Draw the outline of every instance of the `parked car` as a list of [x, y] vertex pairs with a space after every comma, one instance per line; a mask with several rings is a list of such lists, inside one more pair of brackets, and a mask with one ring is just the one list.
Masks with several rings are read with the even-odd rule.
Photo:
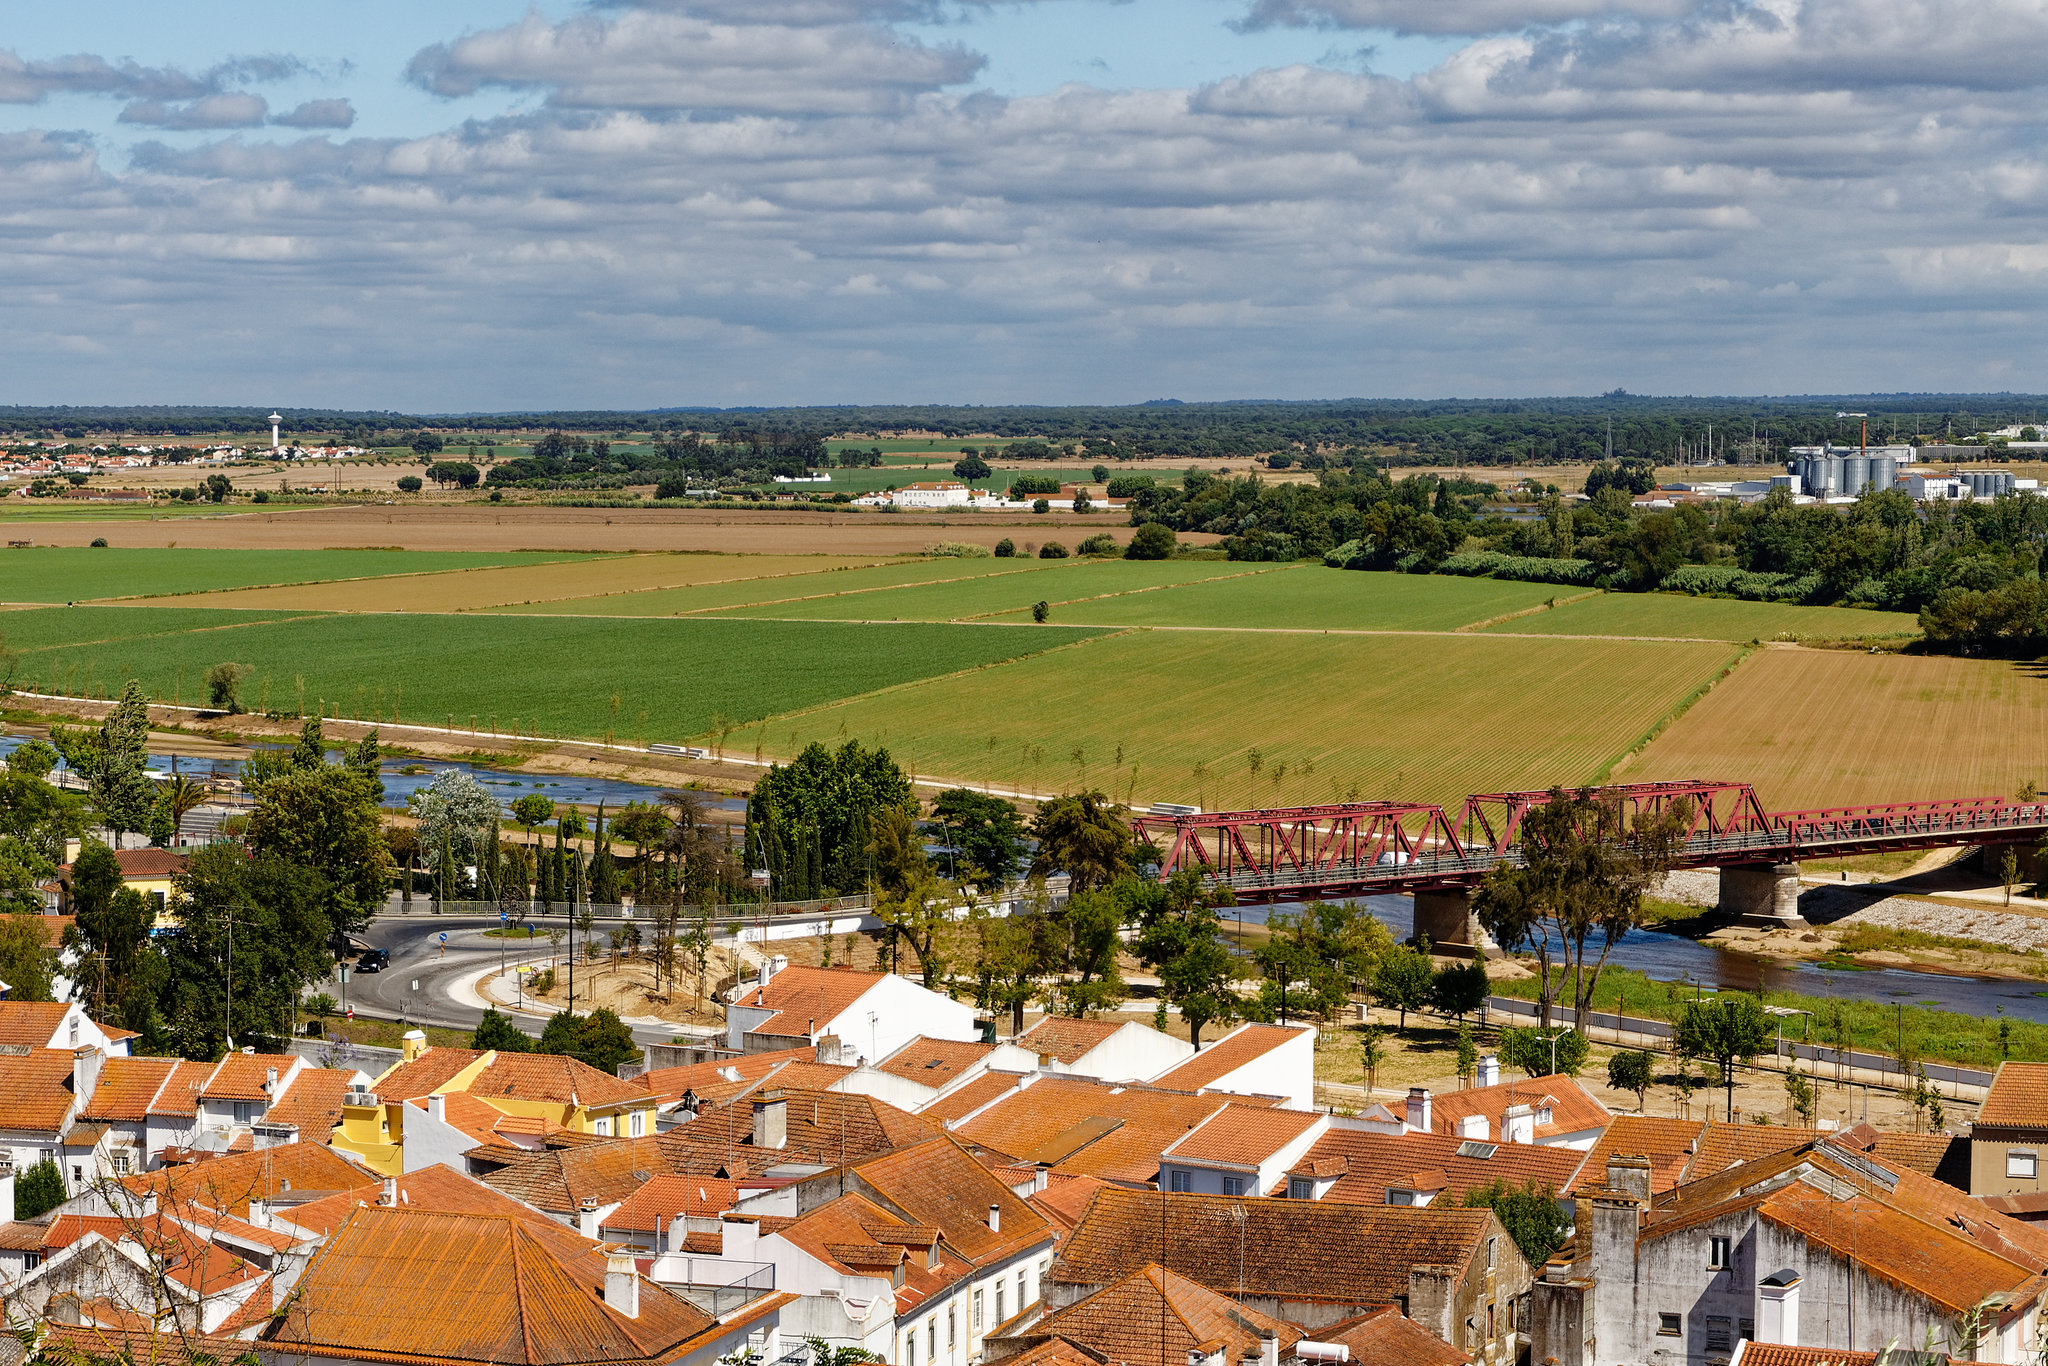
[[357, 959], [356, 970], [360, 973], [375, 973], [386, 969], [390, 962], [388, 951], [373, 948], [366, 951]]

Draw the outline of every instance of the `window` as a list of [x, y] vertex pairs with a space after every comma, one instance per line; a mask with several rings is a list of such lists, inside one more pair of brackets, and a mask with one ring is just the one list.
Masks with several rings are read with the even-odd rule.
[[75, 1049], [79, 1042], [80, 1028], [78, 1018], [74, 1015], [69, 1022], [69, 1045]]
[[1288, 1198], [1299, 1200], [1313, 1199], [1313, 1181], [1309, 1178], [1294, 1177], [1289, 1179]]
[[916, 1334], [914, 1328], [904, 1336], [905, 1345], [903, 1353], [904, 1366], [916, 1366], [917, 1358], [917, 1349]]
[[1191, 1191], [1191, 1172], [1179, 1169], [1173, 1169], [1170, 1173], [1170, 1191], [1177, 1193], [1186, 1193]]
[[612, 1119], [608, 1116], [595, 1119], [593, 1126], [594, 1133], [608, 1137], [611, 1133]]
[[1682, 1334], [1680, 1313], [1658, 1313], [1658, 1336], [1678, 1336]]
[[643, 1137], [645, 1130], [645, 1111], [636, 1110], [631, 1113], [629, 1123], [631, 1137]]
[[1489, 1269], [1495, 1268], [1497, 1264], [1497, 1237], [1489, 1237], [1487, 1244], [1487, 1265]]
[[999, 1280], [995, 1283], [994, 1292], [995, 1323], [1000, 1324], [1006, 1321], [1007, 1316], [1005, 1310], [1005, 1296], [1006, 1288], [1005, 1283]]
[[254, 1102], [242, 1101], [235, 1101], [233, 1105], [233, 1121], [237, 1124], [246, 1124], [251, 1123], [254, 1117]]
[[1026, 1287], [1026, 1272], [1020, 1268], [1017, 1274], [1016, 1282], [1017, 1294], [1017, 1304], [1020, 1311], [1031, 1302]]
[[947, 1317], [947, 1346], [949, 1353], [957, 1346], [957, 1304], [948, 1306]]
[[128, 1154], [124, 1152], [113, 1152], [111, 1156], [111, 1163], [114, 1174], [124, 1176], [130, 1173], [130, 1159]]
[[1731, 1268], [1730, 1248], [1730, 1238], [1723, 1236], [1710, 1237], [1710, 1245], [1709, 1268], [1718, 1270]]
[[1386, 1197], [1386, 1203], [1391, 1206], [1413, 1206], [1416, 1202], [1414, 1191], [1389, 1188]]
[[1226, 1196], [1242, 1196], [1244, 1192], [1245, 1182], [1243, 1177], [1224, 1176], [1222, 1180], [1222, 1193]]
[[1755, 1335], [1754, 1321], [1750, 1319], [1739, 1319], [1738, 1324], [1738, 1335], [1743, 1341], [1753, 1340]]
[[42, 1260], [39, 1253], [30, 1252], [24, 1255], [23, 1267], [24, 1271], [30, 1271], [38, 1268]]
[[2009, 1150], [2006, 1155], [2006, 1176], [2010, 1178], [2034, 1179], [2037, 1175], [2038, 1158], [2035, 1150]]
[[977, 1333], [984, 1328], [983, 1309], [983, 1291], [977, 1288], [973, 1293], [972, 1297], [973, 1317], [972, 1322], [973, 1328]]
[[927, 1335], [927, 1356], [929, 1360], [935, 1363], [938, 1355], [937, 1338], [938, 1328], [936, 1316], [928, 1320]]
[[1733, 1352], [1732, 1319], [1726, 1316], [1709, 1316], [1706, 1320], [1706, 1352], [1710, 1354]]
[[82, 1165], [74, 1162], [71, 1166], [71, 1179], [73, 1188], [83, 1187], [84, 1182]]

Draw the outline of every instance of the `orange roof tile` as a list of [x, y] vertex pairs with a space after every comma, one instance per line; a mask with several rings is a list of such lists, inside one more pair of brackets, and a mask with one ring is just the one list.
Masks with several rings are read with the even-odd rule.
[[0, 1001], [0, 1045], [23, 1045], [39, 1048], [50, 1047], [56, 1032], [62, 1025], [72, 1006], [62, 1002]]
[[1056, 1233], [1062, 1236], [1076, 1226], [1093, 1194], [1108, 1184], [1092, 1177], [1063, 1175], [1052, 1173], [1045, 1189], [1029, 1197], [1030, 1204], [1054, 1227]]
[[2000, 1063], [1977, 1118], [1977, 1125], [1999, 1127], [2048, 1127], [2048, 1063], [2008, 1062]]
[[1158, 1087], [1193, 1091], [1211, 1085], [1240, 1068], [1253, 1064], [1281, 1045], [1314, 1031], [1306, 1027], [1277, 1026], [1253, 1023], [1242, 1027], [1152, 1080], [1151, 1084]]
[[[445, 1213], [511, 1217], [573, 1233], [557, 1221], [471, 1177], [439, 1164], [397, 1177], [396, 1194], [402, 1208]], [[382, 1197], [381, 1185], [359, 1187], [274, 1211], [277, 1220], [322, 1237], [341, 1225], [359, 1207], [378, 1204]]]
[[1316, 1341], [1337, 1343], [1350, 1348], [1352, 1360], [1372, 1366], [1467, 1366], [1473, 1358], [1440, 1340], [1391, 1305], [1381, 1309], [1316, 1330]]
[[661, 1233], [667, 1230], [678, 1215], [712, 1217], [731, 1209], [737, 1199], [735, 1181], [703, 1176], [656, 1175], [651, 1178], [603, 1220], [603, 1228], [635, 1232]]
[[1256, 1166], [1322, 1120], [1322, 1116], [1310, 1112], [1228, 1104], [1161, 1153], [1192, 1162], [1244, 1166]]
[[[1531, 1079], [1517, 1078], [1488, 1087], [1436, 1094], [1431, 1101], [1431, 1129], [1438, 1134], [1458, 1134], [1460, 1121], [1467, 1116], [1481, 1116], [1488, 1121], [1488, 1138], [1496, 1142], [1502, 1138], [1504, 1113], [1510, 1107], [1527, 1103], [1538, 1110], [1534, 1134], [1538, 1141], [1604, 1128], [1614, 1116], [1603, 1104], [1572, 1077], [1557, 1075]], [[1544, 1122], [1540, 1112], [1547, 1107], [1551, 1113], [1550, 1122]]]
[[74, 1097], [71, 1088], [74, 1059], [71, 1051], [33, 1047], [23, 1054], [0, 1054], [0, 1128], [44, 1132], [58, 1131], [71, 1115]]
[[1024, 1161], [1049, 1164], [1056, 1170], [1128, 1182], [1150, 1181], [1156, 1176], [1161, 1151], [1230, 1102], [1214, 1096], [1197, 1096], [1136, 1086], [1117, 1086], [1080, 1077], [1043, 1075], [1032, 1085], [1010, 1093], [955, 1130], [964, 1138]]
[[778, 1012], [751, 1030], [760, 1034], [807, 1037], [822, 1029], [888, 975], [851, 969], [790, 966], [772, 975], [766, 987], [756, 986], [737, 995], [732, 1003], [737, 1006], [771, 1009]]
[[[852, 1169], [867, 1186], [912, 1220], [938, 1229], [952, 1249], [980, 1266], [999, 1262], [1053, 1238], [1049, 1222], [987, 1169], [955, 1139], [947, 1135], [862, 1162]], [[988, 1219], [991, 1205], [999, 1210], [1000, 1231], [990, 1229]]]
[[198, 1204], [245, 1218], [251, 1198], [267, 1199], [286, 1192], [335, 1192], [375, 1184], [377, 1178], [325, 1145], [302, 1142], [129, 1176], [121, 1183], [130, 1190], [157, 1193], [164, 1204]]
[[269, 1352], [396, 1362], [518, 1363], [522, 1366], [571, 1366], [575, 1363], [648, 1363], [671, 1360], [689, 1340], [713, 1325], [701, 1311], [643, 1278], [638, 1286], [639, 1316], [631, 1319], [603, 1303], [603, 1258], [565, 1255], [526, 1220], [366, 1206], [354, 1212], [311, 1258], [298, 1283], [289, 1308], [260, 1339]]
[[146, 1118], [151, 1102], [176, 1066], [176, 1060], [156, 1057], [115, 1057], [103, 1060], [93, 1094], [80, 1112], [80, 1118], [105, 1121], [139, 1121]]
[[1819, 1130], [1768, 1125], [1730, 1123], [1709, 1119], [1702, 1132], [1696, 1153], [1686, 1169], [1685, 1180], [1696, 1180], [1763, 1157], [1805, 1146], [1821, 1136]]
[[600, 1107], [639, 1101], [652, 1103], [653, 1097], [645, 1087], [624, 1080], [564, 1055], [500, 1053], [467, 1086], [468, 1093], [485, 1100], [501, 1097], [523, 1100]]
[[487, 1174], [482, 1180], [493, 1188], [538, 1209], [560, 1214], [575, 1214], [587, 1198], [605, 1204], [625, 1200], [656, 1174], [674, 1174], [675, 1168], [669, 1153], [653, 1136], [637, 1139], [616, 1139], [589, 1145], [541, 1151]]
[[906, 1044], [888, 1059], [877, 1066], [879, 1070], [935, 1088], [940, 1088], [988, 1056], [995, 1049], [993, 1044], [932, 1039], [919, 1037]]
[[[858, 1161], [907, 1144], [927, 1140], [940, 1130], [937, 1123], [864, 1095], [812, 1090], [783, 1090], [758, 1093], [741, 1102], [700, 1111], [694, 1118], [658, 1136], [673, 1170], [684, 1173], [758, 1174], [770, 1167], [790, 1163], [833, 1165]], [[753, 1104], [778, 1095], [786, 1105], [784, 1146], [771, 1151], [753, 1148]]]
[[372, 1088], [381, 1102], [415, 1099], [433, 1093], [466, 1067], [484, 1055], [479, 1050], [431, 1047], [410, 1063], [402, 1062], [395, 1064], [374, 1081]]
[[1634, 1115], [1616, 1115], [1583, 1160], [1577, 1177], [1565, 1194], [1574, 1195], [1582, 1188], [1600, 1188], [1606, 1185], [1606, 1167], [1611, 1156], [1645, 1156], [1651, 1164], [1651, 1192], [1654, 1197], [1670, 1190], [1682, 1179], [1706, 1124], [1701, 1121]]
[[181, 1060], [159, 1090], [148, 1111], [150, 1115], [192, 1117], [197, 1113], [200, 1090], [215, 1068], [212, 1063]]
[[[1531, 1181], [1554, 1190], [1563, 1190], [1579, 1169], [1584, 1155], [1571, 1149], [1527, 1144], [1487, 1144], [1473, 1146], [1466, 1156], [1467, 1141], [1436, 1134], [1409, 1133], [1398, 1136], [1367, 1131], [1333, 1129], [1321, 1135], [1292, 1174], [1314, 1174], [1308, 1168], [1322, 1168], [1324, 1175], [1337, 1175], [1323, 1200], [1370, 1205], [1385, 1205], [1388, 1189], [1439, 1189], [1443, 1202], [1461, 1201], [1467, 1191], [1485, 1187], [1498, 1180], [1519, 1188]], [[1434, 1174], [1435, 1186], [1416, 1185], [1416, 1178], [1425, 1172]], [[1285, 1178], [1266, 1193], [1281, 1197], [1288, 1192]]]
[[1057, 1335], [1100, 1353], [1125, 1366], [1185, 1366], [1190, 1358], [1220, 1349], [1227, 1363], [1259, 1357], [1262, 1332], [1276, 1337], [1284, 1354], [1306, 1335], [1301, 1328], [1249, 1308], [1193, 1280], [1150, 1263], [1076, 1303], [1044, 1317], [1019, 1336]]
[[795, 1060], [815, 1060], [815, 1045], [739, 1056], [684, 1066], [649, 1070], [633, 1080], [654, 1093], [664, 1105], [679, 1101], [686, 1091], [692, 1091], [702, 1100], [718, 1101], [751, 1087], [783, 1063]]
[[282, 1098], [265, 1112], [265, 1123], [276, 1125], [292, 1124], [300, 1130], [302, 1141], [321, 1141], [340, 1121], [343, 1102], [354, 1074], [352, 1070], [306, 1067], [292, 1080]]
[[274, 1068], [280, 1081], [298, 1060], [294, 1054], [272, 1055], [236, 1052], [227, 1054], [219, 1063], [200, 1091], [202, 1100], [228, 1100], [261, 1101], [270, 1097], [265, 1085], [270, 1071]]
[[949, 1123], [963, 1118], [1016, 1088], [1023, 1079], [1023, 1075], [990, 1070], [964, 1083], [923, 1107], [919, 1113], [943, 1123]]
[[2013, 1290], [2038, 1274], [1953, 1231], [1866, 1195], [1839, 1201], [1803, 1182], [1792, 1182], [1764, 1199], [1756, 1208], [1759, 1218], [1796, 1232], [1840, 1258], [1854, 1257], [1861, 1270], [1885, 1279], [1955, 1313], [1964, 1312], [1994, 1293]]
[[63, 1323], [47, 1319], [41, 1325], [40, 1354], [68, 1366], [84, 1366], [113, 1361], [130, 1361], [157, 1366], [214, 1366], [218, 1363], [235, 1361], [248, 1351], [248, 1344], [228, 1334], [196, 1335], [176, 1331]]
[[1017, 1045], [1070, 1066], [1129, 1022], [1120, 1020], [1090, 1020], [1049, 1014], [1014, 1040]]

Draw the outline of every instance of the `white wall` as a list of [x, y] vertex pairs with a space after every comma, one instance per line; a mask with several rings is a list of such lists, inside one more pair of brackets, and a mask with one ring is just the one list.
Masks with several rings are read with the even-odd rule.
[[1129, 1022], [1070, 1065], [1053, 1064], [1053, 1070], [1115, 1082], [1138, 1081], [1153, 1077], [1194, 1055], [1196, 1050], [1192, 1044], [1137, 1022]]
[[833, 1033], [870, 1062], [889, 1055], [917, 1036], [958, 1041], [979, 1040], [973, 1007], [931, 991], [901, 976], [889, 974], [880, 980], [830, 1023], [821, 1022], [820, 1035]]
[[429, 1107], [430, 1101], [440, 1101], [440, 1096], [403, 1101], [402, 1171], [408, 1174], [436, 1165], [445, 1165], [458, 1173], [467, 1170], [462, 1154], [478, 1144], [472, 1135], [434, 1116]]
[[1205, 1093], [1218, 1092], [1233, 1094], [1279, 1096], [1285, 1108], [1314, 1109], [1314, 1067], [1316, 1032], [1313, 1028], [1304, 1028], [1289, 1039], [1251, 1062], [1228, 1073], [1202, 1088]]

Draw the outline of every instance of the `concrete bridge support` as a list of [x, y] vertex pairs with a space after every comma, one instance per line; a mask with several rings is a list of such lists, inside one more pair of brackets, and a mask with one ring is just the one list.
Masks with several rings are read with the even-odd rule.
[[1776, 928], [1794, 927], [1803, 928], [1806, 924], [1799, 912], [1799, 865], [1795, 862], [1761, 865], [1727, 865], [1719, 869], [1719, 912], [1738, 918], [1745, 924]]
[[1414, 894], [1414, 920], [1416, 936], [1427, 936], [1433, 951], [1448, 956], [1468, 956], [1483, 960], [1489, 950], [1497, 951], [1497, 947], [1473, 915], [1471, 888], [1455, 887], [1447, 889], [1419, 891]]

